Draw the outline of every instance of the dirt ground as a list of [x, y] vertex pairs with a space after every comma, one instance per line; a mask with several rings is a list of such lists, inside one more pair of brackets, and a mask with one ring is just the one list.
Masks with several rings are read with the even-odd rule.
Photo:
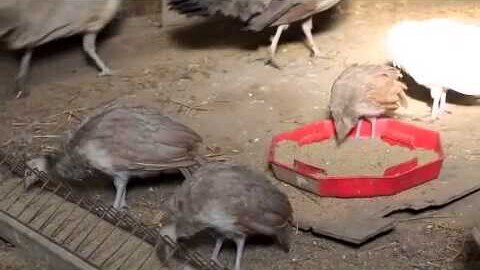
[[[0, 100], [0, 142], [1, 146], [25, 144], [22, 150], [33, 156], [59, 149], [65, 131], [74, 126], [93, 108], [120, 96], [159, 108], [179, 118], [204, 137], [203, 153], [234, 160], [267, 172], [266, 151], [272, 135], [327, 116], [330, 87], [336, 76], [347, 66], [354, 63], [385, 63], [385, 56], [382, 42], [386, 31], [394, 22], [404, 19], [451, 17], [473, 20], [480, 14], [480, 2], [473, 0], [349, 0], [330, 12], [317, 16], [315, 23], [315, 40], [326, 57], [314, 60], [310, 58], [298, 25], [292, 25], [282, 39], [277, 58], [284, 68], [280, 70], [265, 66], [261, 58], [265, 57], [271, 30], [260, 33], [243, 32], [238, 22], [229, 20], [184, 19], [168, 13], [166, 27], [160, 29], [157, 22], [144, 18], [134, 18], [117, 24], [105, 34], [99, 48], [99, 55], [117, 71], [115, 76], [98, 78], [92, 65], [87, 65], [77, 37], [45, 46], [36, 52], [29, 82], [31, 95], [21, 100]], [[411, 219], [400, 223], [394, 231], [361, 246], [353, 246], [306, 232], [295, 232], [290, 253], [286, 254], [268, 241], [252, 239], [247, 247], [244, 263], [245, 269], [414, 269], [480, 269], [478, 254], [469, 237], [470, 226], [480, 219], [476, 206], [480, 203], [480, 194], [473, 194], [446, 207], [427, 214], [436, 218]], [[480, 116], [480, 110], [475, 99], [449, 93], [450, 113], [433, 123], [414, 122], [441, 132], [447, 159], [465, 160], [466, 170], [480, 165], [476, 132], [480, 130], [480, 124], [470, 120]], [[140, 181], [129, 185], [128, 200], [131, 212], [148, 224], [153, 225], [162, 221], [162, 203], [180, 182], [175, 176], [167, 176], [161, 181]], [[429, 113], [429, 93], [423, 88], [414, 85], [408, 91], [410, 106], [400, 113], [406, 115], [423, 116]], [[12, 87], [18, 59], [12, 53], [0, 54], [0, 96]], [[107, 201], [113, 200], [113, 188], [108, 184], [87, 191]], [[205, 255], [213, 246], [213, 240], [192, 242]], [[17, 251], [0, 245], [0, 258]], [[223, 259], [231, 265], [233, 253], [228, 249]], [[13, 269], [4, 266], [5, 261], [0, 260], [0, 269]]]

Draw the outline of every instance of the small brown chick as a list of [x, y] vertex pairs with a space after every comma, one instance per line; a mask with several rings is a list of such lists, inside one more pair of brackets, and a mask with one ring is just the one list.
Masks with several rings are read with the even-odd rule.
[[[218, 256], [225, 238], [233, 240], [236, 244], [237, 250], [234, 270], [240, 270], [240, 265], [246, 238], [251, 235], [260, 234], [275, 237], [283, 248], [287, 251], [289, 250], [289, 242], [290, 226], [292, 219], [292, 208], [287, 196], [279, 190], [263, 175], [243, 166], [217, 162], [215, 163], [208, 163], [199, 168], [188, 181], [185, 181], [170, 201], [171, 221], [161, 229], [161, 234], [169, 237], [174, 241], [178, 238], [190, 237], [197, 233], [206, 229], [214, 229], [219, 235], [211, 259], [218, 263]], [[174, 251], [166, 246], [159, 249], [160, 254], [163, 259], [168, 259]]]
[[406, 107], [407, 101], [405, 93], [406, 85], [399, 80], [402, 76], [401, 72], [397, 69], [393, 67], [385, 65], [352, 65], [342, 72], [335, 81], [332, 87], [329, 108], [335, 123], [337, 142], [342, 143], [353, 127], [357, 125], [356, 139], [359, 137], [360, 125], [359, 118], [367, 118], [372, 124], [372, 138], [375, 137], [375, 125], [376, 117], [390, 114], [401, 106]]

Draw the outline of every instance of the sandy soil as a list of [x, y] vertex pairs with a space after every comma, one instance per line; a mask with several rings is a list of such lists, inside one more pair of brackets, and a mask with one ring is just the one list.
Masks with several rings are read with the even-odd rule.
[[[315, 22], [316, 29], [315, 38], [320, 48], [327, 58], [312, 60], [304, 44], [300, 28], [293, 24], [279, 47], [278, 59], [285, 69], [279, 70], [264, 66], [260, 58], [265, 57], [271, 31], [252, 33], [240, 31], [241, 25], [234, 21], [204, 20], [189, 20], [169, 14], [169, 26], [159, 29], [155, 23], [141, 18], [131, 19], [112, 28], [101, 44], [98, 52], [117, 72], [116, 76], [104, 78], [96, 77], [96, 70], [84, 60], [78, 37], [44, 47], [36, 52], [29, 82], [31, 95], [23, 100], [0, 100], [0, 121], [3, 127], [0, 131], [0, 145], [24, 145], [19, 149], [31, 155], [54, 151], [60, 147], [64, 134], [95, 107], [118, 97], [124, 97], [158, 107], [180, 118], [204, 137], [205, 141], [202, 152], [233, 160], [267, 171], [265, 156], [269, 140], [273, 134], [296, 127], [303, 123], [326, 117], [330, 86], [337, 75], [348, 65], [356, 62], [383, 63], [385, 59], [382, 42], [385, 32], [392, 23], [405, 18], [426, 18], [444, 16], [474, 20], [480, 12], [480, 2], [469, 0], [403, 0], [395, 1], [373, 0], [350, 0], [332, 12], [319, 15]], [[479, 219], [476, 206], [480, 201], [480, 195], [475, 194], [433, 213], [438, 218], [423, 218], [401, 222], [395, 231], [359, 247], [349, 245], [301, 231], [293, 237], [291, 253], [286, 254], [268, 241], [253, 239], [249, 242], [244, 261], [246, 269], [467, 269], [463, 266], [479, 261], [468, 235], [469, 228]], [[447, 158], [478, 164], [478, 140], [475, 135], [480, 126], [474, 119], [480, 116], [480, 110], [474, 99], [449, 93], [450, 113], [433, 123], [419, 122], [415, 123], [441, 132]], [[152, 225], [161, 222], [163, 202], [180, 182], [176, 176], [166, 176], [160, 180], [133, 181], [129, 188], [128, 199], [133, 213], [147, 223]], [[405, 115], [423, 116], [429, 113], [429, 95], [423, 88], [410, 84], [408, 110], [399, 112]], [[12, 88], [17, 62], [13, 54], [0, 54], [0, 95]], [[109, 202], [113, 199], [113, 188], [109, 182], [100, 187], [93, 187], [86, 191]], [[213, 240], [190, 242], [206, 255], [212, 247]], [[232, 253], [229, 248], [222, 258], [231, 265]]]

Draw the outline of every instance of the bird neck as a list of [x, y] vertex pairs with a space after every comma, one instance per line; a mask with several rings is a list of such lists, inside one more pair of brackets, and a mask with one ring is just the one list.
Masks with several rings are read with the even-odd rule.
[[55, 163], [52, 171], [59, 176], [64, 179], [69, 180], [83, 180], [88, 174], [88, 170], [83, 165], [80, 161], [70, 154], [65, 151], [58, 159]]

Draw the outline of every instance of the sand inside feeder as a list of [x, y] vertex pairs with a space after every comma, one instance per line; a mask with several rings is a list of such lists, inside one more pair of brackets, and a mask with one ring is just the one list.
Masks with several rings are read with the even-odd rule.
[[297, 143], [293, 141], [283, 141], [278, 144], [275, 149], [275, 160], [286, 165], [293, 166], [294, 160], [298, 160], [310, 165], [324, 169], [328, 175], [382, 175], [387, 168], [410, 160], [417, 157], [418, 165], [422, 165], [432, 161], [438, 158], [438, 154], [433, 151], [425, 149], [409, 149], [405, 147], [391, 145], [379, 139], [349, 139], [339, 147], [334, 140], [329, 140], [310, 144], [299, 147]]

